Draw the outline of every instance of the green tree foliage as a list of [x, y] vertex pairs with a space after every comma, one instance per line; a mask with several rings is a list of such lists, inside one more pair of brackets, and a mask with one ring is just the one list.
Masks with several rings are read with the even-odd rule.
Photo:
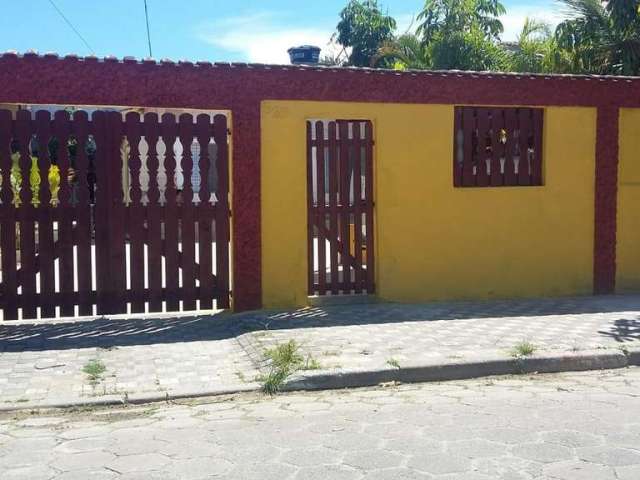
[[507, 70], [516, 72], [543, 73], [555, 72], [560, 73], [570, 73], [572, 69], [570, 57], [567, 52], [559, 49], [551, 28], [548, 24], [534, 19], [526, 18], [524, 26], [518, 37], [517, 43], [513, 45], [507, 44], [506, 46], [509, 51], [508, 65]]
[[504, 29], [498, 17], [505, 14], [506, 10], [499, 0], [426, 0], [423, 10], [418, 14], [419, 25], [416, 33], [422, 37], [423, 42], [428, 44], [448, 35], [462, 32], [466, 33], [481, 34], [487, 38], [497, 39]]
[[486, 39], [481, 32], [476, 30], [469, 32], [460, 32], [450, 35], [426, 45], [416, 34], [406, 33], [389, 42], [383, 44], [374, 60], [374, 65], [378, 66], [382, 60], [399, 70], [410, 69], [452, 69], [484, 71], [489, 70], [505, 70], [509, 64], [509, 57], [506, 51], [498, 44]]
[[381, 13], [376, 1], [351, 0], [342, 12], [338, 29], [338, 42], [351, 49], [350, 65], [363, 66], [392, 67], [398, 69], [448, 69], [542, 73], [584, 73], [640, 75], [640, 0], [558, 0], [567, 19], [559, 24], [554, 33], [548, 24], [528, 18], [516, 42], [502, 43], [500, 37], [504, 29], [499, 17], [507, 12], [499, 0], [427, 0], [417, 18], [418, 24], [415, 33], [407, 32], [394, 36], [395, 20]]
[[352, 49], [347, 64], [354, 66], [370, 66], [372, 60], [377, 54], [378, 50], [384, 43], [392, 40], [394, 31], [396, 27], [396, 21], [391, 17], [382, 13], [376, 0], [351, 0], [340, 14], [340, 20], [337, 26], [337, 40], [343, 47]]
[[405, 33], [392, 40], [385, 42], [379, 49], [372, 62], [372, 66], [376, 66], [383, 62], [392, 65], [393, 68], [398, 70], [413, 69], [427, 69], [431, 68], [431, 62], [426, 48], [422, 41], [415, 34], [409, 33]]
[[636, 75], [640, 73], [640, 0], [610, 0], [606, 2], [598, 0], [561, 0], [569, 18], [558, 25], [555, 36], [559, 47], [569, 53], [572, 71], [584, 73]]
[[505, 50], [498, 44], [485, 36], [481, 30], [474, 28], [469, 31], [453, 32], [433, 40], [428, 47], [432, 69], [457, 70], [494, 71], [506, 70], [508, 63], [508, 56]]
[[504, 6], [497, 0], [427, 0], [423, 9], [418, 16], [417, 34], [427, 48], [431, 67], [437, 69], [488, 70], [499, 70], [505, 67], [506, 56], [504, 50], [496, 43], [504, 29], [498, 17], [506, 12]]

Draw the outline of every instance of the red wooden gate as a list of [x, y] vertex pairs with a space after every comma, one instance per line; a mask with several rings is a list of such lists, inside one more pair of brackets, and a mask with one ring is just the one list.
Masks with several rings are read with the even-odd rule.
[[373, 182], [373, 145], [372, 122], [363, 120], [307, 121], [308, 236], [308, 290], [310, 295], [374, 293]]
[[146, 113], [142, 119], [137, 112], [102, 111], [75, 111], [37, 112], [0, 110], [0, 167], [2, 178], [0, 197], [0, 249], [1, 259], [0, 308], [5, 319], [120, 313], [210, 309], [215, 299], [218, 308], [229, 307], [229, 246], [228, 147], [227, 118], [223, 115], [181, 115]]

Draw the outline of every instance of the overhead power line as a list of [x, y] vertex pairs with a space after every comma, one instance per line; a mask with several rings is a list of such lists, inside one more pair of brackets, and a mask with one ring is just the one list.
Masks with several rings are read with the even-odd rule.
[[53, 0], [49, 0], [50, 3], [62, 18], [75, 33], [81, 40], [91, 53], [95, 55], [95, 52], [85, 39], [80, 33], [74, 26], [71, 22], [58, 7]]
[[148, 43], [149, 53], [149, 57], [153, 57], [152, 52], [151, 39], [150, 34], [149, 19], [147, 3], [147, 0], [144, 0], [145, 14]]

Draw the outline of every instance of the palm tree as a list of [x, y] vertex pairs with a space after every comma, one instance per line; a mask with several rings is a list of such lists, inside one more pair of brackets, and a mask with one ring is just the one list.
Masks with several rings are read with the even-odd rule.
[[560, 49], [549, 24], [535, 19], [527, 18], [515, 44], [503, 44], [510, 53], [508, 62], [510, 71], [533, 73], [571, 73], [571, 62], [567, 51]]
[[564, 6], [568, 19], [558, 25], [555, 35], [559, 47], [569, 53], [573, 72], [604, 74], [638, 75], [640, 71], [640, 0], [609, 0], [605, 2], [598, 0], [559, 0]]
[[405, 33], [390, 41], [385, 42], [378, 50], [377, 54], [372, 59], [372, 67], [379, 65], [381, 61], [385, 61], [393, 66], [396, 70], [415, 69], [427, 69], [431, 67], [429, 56], [426, 47], [418, 37], [412, 33]]

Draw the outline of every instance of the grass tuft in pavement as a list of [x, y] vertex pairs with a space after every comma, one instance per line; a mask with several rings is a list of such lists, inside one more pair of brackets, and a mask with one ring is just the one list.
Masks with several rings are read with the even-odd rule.
[[399, 369], [401, 368], [398, 360], [394, 358], [389, 358], [386, 362], [388, 365], [394, 368]]
[[106, 366], [98, 359], [93, 359], [88, 362], [83, 366], [82, 370], [87, 376], [89, 383], [94, 386], [102, 380], [103, 375], [106, 370]]
[[306, 358], [300, 353], [300, 347], [295, 340], [289, 340], [288, 342], [276, 345], [275, 347], [264, 351], [264, 356], [271, 361], [270, 370], [268, 374], [259, 377], [258, 381], [262, 382], [262, 388], [265, 393], [273, 395], [280, 391], [289, 376], [300, 370], [316, 370], [321, 368], [320, 363], [309, 354]]
[[516, 358], [525, 357], [532, 355], [537, 349], [537, 347], [529, 341], [523, 340], [514, 346], [511, 351], [511, 355]]
[[265, 357], [271, 360], [273, 366], [278, 367], [288, 367], [302, 363], [304, 359], [302, 355], [299, 351], [300, 347], [295, 340], [290, 340], [286, 343], [277, 345], [273, 348], [265, 350]]

